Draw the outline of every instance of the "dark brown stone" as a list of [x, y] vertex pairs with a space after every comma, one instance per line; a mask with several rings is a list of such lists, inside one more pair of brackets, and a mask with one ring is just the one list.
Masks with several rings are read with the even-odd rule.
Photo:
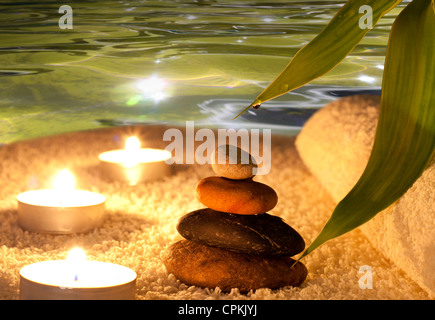
[[177, 225], [177, 230], [184, 238], [204, 245], [217, 247], [237, 252], [261, 255], [267, 256], [278, 255], [292, 256], [299, 253], [305, 249], [305, 242], [298, 232], [288, 225], [279, 217], [271, 215], [266, 213], [254, 215], [244, 215], [221, 212], [207, 208], [191, 212], [181, 217]]

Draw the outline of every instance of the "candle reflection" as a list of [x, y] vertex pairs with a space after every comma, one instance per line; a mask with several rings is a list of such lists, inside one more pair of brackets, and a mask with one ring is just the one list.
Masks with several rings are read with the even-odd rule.
[[[142, 101], [152, 100], [156, 104], [168, 97], [168, 87], [167, 81], [164, 80], [155, 75], [148, 78], [138, 80], [134, 85], [135, 88], [141, 92], [133, 95], [126, 101], [126, 105], [131, 107], [136, 105]], [[160, 63], [159, 59], [154, 62], [156, 63]]]

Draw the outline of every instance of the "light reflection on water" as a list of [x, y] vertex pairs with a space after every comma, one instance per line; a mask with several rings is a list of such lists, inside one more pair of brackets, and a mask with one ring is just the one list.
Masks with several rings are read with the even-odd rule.
[[242, 127], [271, 128], [290, 133], [296, 132], [316, 109], [340, 96], [361, 92], [379, 93], [385, 49], [390, 26], [399, 9], [395, 9], [380, 22], [342, 63], [327, 75], [302, 88], [264, 104], [258, 111], [247, 112], [235, 120], [231, 120], [264, 89], [287, 64], [291, 56], [319, 32], [345, 1], [211, 1], [82, 1], [70, 2], [74, 12], [74, 30], [60, 30], [58, 26], [58, 1], [47, 1], [43, 3], [15, 2], [0, 4], [0, 143], [63, 132], [134, 123], [153, 123], [160, 122], [181, 125], [188, 120], [194, 120], [200, 125]]

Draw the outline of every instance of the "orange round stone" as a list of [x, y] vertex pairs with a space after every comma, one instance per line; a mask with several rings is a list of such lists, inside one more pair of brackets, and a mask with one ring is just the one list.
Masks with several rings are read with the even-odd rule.
[[276, 206], [278, 199], [276, 192], [270, 187], [262, 183], [256, 182], [251, 179], [241, 180], [234, 180], [218, 177], [208, 177], [199, 181], [196, 187], [196, 197], [202, 204], [211, 209], [218, 211], [237, 214], [251, 215], [265, 213]]

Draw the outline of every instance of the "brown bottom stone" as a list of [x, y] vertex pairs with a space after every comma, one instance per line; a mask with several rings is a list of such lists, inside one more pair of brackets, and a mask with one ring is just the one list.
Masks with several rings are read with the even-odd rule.
[[219, 287], [222, 291], [227, 292], [233, 288], [237, 288], [243, 293], [262, 288], [266, 288], [275, 289], [287, 286], [298, 286], [302, 284], [308, 273], [306, 268], [303, 264], [299, 262], [292, 267], [295, 260], [288, 257], [279, 257], [265, 258], [260, 256], [234, 252], [212, 247], [206, 246], [187, 240], [180, 240], [169, 247], [163, 259], [168, 272], [174, 274], [174, 276], [182, 282], [188, 285], [211, 288]]

